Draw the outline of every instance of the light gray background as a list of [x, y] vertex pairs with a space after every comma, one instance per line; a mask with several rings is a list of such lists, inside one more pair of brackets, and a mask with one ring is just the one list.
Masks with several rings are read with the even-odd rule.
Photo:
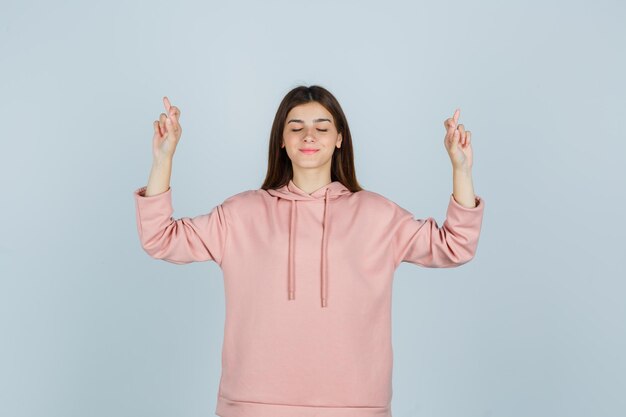
[[358, 179], [365, 188], [382, 194], [421, 217], [434, 216], [441, 226], [452, 187], [451, 163], [443, 145], [443, 121], [461, 107], [460, 120], [473, 134], [475, 192], [486, 200], [485, 217], [476, 258], [458, 269], [428, 269], [402, 263], [394, 278], [393, 313], [393, 417], [626, 416], [626, 321], [624, 269], [624, 143], [626, 6], [620, 1], [414, 2], [320, 1], [309, 2], [279, 1], [251, 2], [130, 1], [88, 2], [3, 1], [0, 16], [2, 230], [0, 244], [0, 416], [213, 416], [219, 383], [224, 313], [223, 280], [215, 263], [177, 265], [149, 258], [138, 242], [132, 192], [147, 182], [151, 161], [152, 122], [163, 110], [161, 99], [166, 94], [182, 111], [183, 136], [176, 152], [171, 183], [176, 217], [201, 215], [232, 194], [259, 187], [265, 175], [269, 131], [280, 100], [293, 86], [319, 84], [331, 90], [343, 106], [353, 134]]

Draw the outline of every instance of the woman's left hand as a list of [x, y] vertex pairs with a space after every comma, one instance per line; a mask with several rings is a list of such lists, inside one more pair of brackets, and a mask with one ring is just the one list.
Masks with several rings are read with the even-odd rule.
[[471, 143], [471, 133], [468, 129], [467, 132], [462, 124], [458, 125], [457, 124], [460, 112], [457, 108], [452, 118], [449, 118], [444, 121], [444, 126], [446, 129], [446, 134], [444, 140], [445, 147], [450, 157], [454, 169], [458, 169], [471, 171], [473, 161], [473, 157]]

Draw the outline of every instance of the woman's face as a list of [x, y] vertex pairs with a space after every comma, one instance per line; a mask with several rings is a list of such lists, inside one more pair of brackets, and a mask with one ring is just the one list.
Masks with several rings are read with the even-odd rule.
[[[296, 106], [290, 110], [287, 116], [283, 132], [283, 140], [282, 147], [285, 147], [294, 169], [301, 168], [326, 168], [330, 171], [332, 156], [335, 148], [339, 148], [341, 144], [341, 134], [337, 132], [332, 114], [317, 102], [308, 102], [308, 103]], [[302, 152], [306, 149], [312, 149], [316, 152]]]

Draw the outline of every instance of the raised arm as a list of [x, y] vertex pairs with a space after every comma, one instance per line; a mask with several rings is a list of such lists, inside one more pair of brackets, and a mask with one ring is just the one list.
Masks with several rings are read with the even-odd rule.
[[393, 240], [395, 266], [402, 262], [408, 262], [427, 267], [452, 267], [461, 265], [472, 259], [476, 252], [482, 223], [484, 208], [484, 201], [474, 193], [472, 178], [473, 153], [471, 143], [471, 132], [458, 123], [460, 109], [456, 109], [453, 116], [443, 121], [446, 132], [444, 144], [453, 166], [453, 192], [450, 196], [446, 218], [441, 228], [432, 217], [416, 220], [410, 212], [396, 205]]
[[153, 122], [154, 134], [152, 141], [153, 162], [148, 184], [134, 191], [137, 229], [143, 249], [152, 257], [179, 264], [201, 261], [214, 260], [221, 266], [222, 259], [228, 230], [227, 226], [225, 210], [221, 204], [214, 207], [210, 213], [192, 217], [184, 217], [177, 219], [172, 218], [173, 212], [170, 181], [174, 152], [182, 134], [182, 129], [179, 123], [180, 111], [177, 107], [171, 105], [167, 97], [163, 97], [163, 101], [167, 114], [161, 113], [159, 120]]

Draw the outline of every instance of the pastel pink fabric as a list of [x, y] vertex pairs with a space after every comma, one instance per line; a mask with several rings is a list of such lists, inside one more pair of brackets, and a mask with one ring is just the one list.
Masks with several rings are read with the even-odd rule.
[[144, 186], [134, 191], [137, 228], [142, 247], [151, 257], [178, 264], [212, 260], [219, 265], [223, 273], [225, 293], [225, 329], [222, 352], [222, 371], [215, 414], [222, 417], [391, 417], [392, 380], [391, 303], [393, 274], [402, 261], [430, 268], [459, 267], [474, 258], [479, 240], [484, 208], [483, 199], [477, 195], [473, 209], [460, 205], [451, 194], [444, 223], [440, 228], [434, 218], [417, 219], [408, 211], [379, 194], [366, 190], [353, 193], [337, 180], [309, 194], [291, 181], [287, 185], [271, 190], [248, 190], [227, 198], [208, 213], [193, 217], [173, 218], [171, 189], [146, 198]]

